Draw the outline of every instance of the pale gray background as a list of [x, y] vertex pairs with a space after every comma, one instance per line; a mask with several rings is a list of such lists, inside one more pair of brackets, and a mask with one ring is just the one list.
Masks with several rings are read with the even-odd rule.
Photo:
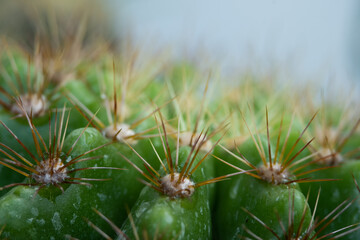
[[260, 72], [270, 71], [276, 69], [285, 80], [294, 80], [300, 82], [311, 79], [323, 82], [323, 88], [337, 84], [342, 88], [344, 82], [350, 83], [350, 87], [359, 82], [360, 74], [359, 64], [360, 60], [359, 47], [360, 1], [354, 0], [225, 0], [184, 0], [180, 1], [162, 0], [135, 0], [123, 1], [109, 0], [108, 4], [116, 15], [115, 25], [118, 32], [132, 33], [135, 41], [140, 42], [149, 48], [170, 47], [174, 56], [197, 54], [205, 49], [208, 55], [221, 65], [224, 74], [244, 71], [249, 68]]

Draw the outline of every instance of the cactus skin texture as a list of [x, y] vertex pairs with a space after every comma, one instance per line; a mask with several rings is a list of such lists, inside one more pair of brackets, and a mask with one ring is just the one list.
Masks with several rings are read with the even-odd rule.
[[[143, 233], [151, 239], [155, 238], [162, 239], [211, 239], [212, 235], [211, 226], [210, 186], [206, 185], [195, 189], [194, 193], [190, 196], [184, 198], [178, 197], [171, 199], [169, 196], [159, 193], [153, 189], [146, 187], [143, 189], [132, 211], [134, 222], [137, 232]], [[192, 176], [191, 181], [198, 182], [204, 181], [213, 175], [213, 167], [205, 166], [196, 170]], [[191, 152], [191, 148], [187, 146], [179, 147], [179, 170], [181, 170], [188, 156]], [[133, 231], [129, 218], [124, 224], [122, 228], [129, 237], [133, 240]], [[198, 154], [193, 164], [198, 163], [204, 154]], [[173, 154], [174, 160], [176, 154]]]
[[[337, 230], [341, 226], [347, 226], [360, 221], [360, 212], [358, 208], [360, 203], [358, 198], [359, 192], [356, 188], [353, 177], [358, 180], [360, 177], [360, 165], [358, 160], [348, 160], [341, 165], [341, 166], [330, 169], [326, 171], [312, 174], [313, 177], [322, 178], [339, 179], [338, 181], [307, 184], [303, 186], [303, 191], [307, 191], [309, 187], [316, 189], [321, 188], [321, 197], [319, 201], [319, 206], [317, 210], [319, 218], [324, 218], [325, 216], [342, 202], [349, 199], [355, 199], [355, 202], [343, 213], [326, 228], [325, 234]], [[358, 239], [360, 235], [359, 231], [355, 231], [343, 237], [342, 239]], [[309, 204], [314, 204], [317, 200], [313, 195], [309, 200]]]
[[[18, 186], [13, 189], [0, 199], [0, 215], [5, 216], [0, 219], [0, 225], [7, 225], [2, 235], [13, 239], [23, 239], [29, 237], [32, 239], [49, 239], [53, 237], [57, 239], [61, 239], [67, 234], [77, 237], [84, 237], [87, 239], [94, 239], [96, 234], [87, 224], [83, 219], [84, 215], [90, 218], [95, 218], [96, 214], [90, 208], [96, 207], [109, 216], [116, 219], [125, 219], [126, 215], [125, 205], [129, 205], [134, 202], [141, 188], [141, 183], [136, 181], [137, 173], [129, 167], [129, 164], [119, 158], [117, 152], [125, 146], [117, 146], [114, 145], [101, 148], [89, 154], [88, 157], [95, 156], [102, 156], [98, 159], [81, 162], [77, 164], [76, 168], [86, 168], [90, 166], [95, 166], [129, 168], [129, 171], [113, 170], [104, 170], [100, 169], [81, 171], [77, 172], [74, 177], [82, 178], [103, 179], [112, 179], [107, 181], [93, 182], [91, 186], [85, 186], [72, 184], [65, 189], [63, 194], [59, 189], [52, 187], [47, 187], [41, 190], [36, 195], [36, 187]], [[96, 129], [88, 128], [81, 137], [72, 152], [73, 156], [76, 156], [92, 149], [100, 146], [108, 142]], [[65, 142], [64, 151], [68, 150], [79, 136], [83, 129], [78, 129], [73, 132], [66, 138]], [[110, 228], [101, 221], [95, 223], [106, 228]], [[121, 211], [113, 211], [116, 207]], [[126, 146], [125, 151], [130, 151]]]
[[[224, 197], [220, 201], [217, 215], [219, 238], [228, 239], [236, 239], [240, 236], [246, 236], [250, 237], [245, 230], [246, 228], [255, 233], [260, 237], [264, 239], [271, 239], [275, 237], [270, 231], [266, 231], [262, 225], [250, 217], [242, 208], [247, 210], [262, 220], [268, 226], [281, 237], [284, 234], [278, 221], [279, 217], [287, 230], [288, 226], [289, 206], [291, 203], [289, 195], [294, 194], [294, 208], [293, 212], [295, 221], [294, 225], [294, 229], [298, 229], [303, 214], [304, 208], [308, 208], [304, 220], [305, 227], [309, 225], [311, 217], [310, 211], [304, 195], [293, 185], [289, 191], [288, 186], [274, 185], [255, 179], [252, 177], [244, 175], [233, 179], [229, 185], [228, 189], [224, 190]], [[305, 233], [306, 227], [301, 230]]]
[[[298, 183], [284, 184], [274, 184], [245, 174], [235, 177], [228, 181], [219, 183], [217, 188], [218, 194], [216, 209], [216, 214], [217, 234], [219, 239], [238, 239], [239, 236], [246, 237], [252, 237], [248, 234], [248, 230], [254, 233], [259, 237], [263, 239], [270, 239], [275, 238], [274, 234], [270, 231], [266, 230], [263, 225], [250, 216], [249, 212], [257, 217], [281, 238], [285, 238], [286, 236], [279, 222], [279, 218], [285, 229], [289, 229], [289, 209], [291, 209], [291, 213], [294, 217], [293, 228], [299, 230], [300, 235], [305, 234], [307, 229], [302, 226], [309, 226], [311, 219], [311, 213], [306, 198], [300, 190]], [[247, 159], [254, 165], [261, 165], [261, 162], [258, 151], [252, 139], [247, 139], [238, 149], [243, 155]], [[224, 159], [229, 158], [229, 163], [235, 160], [231, 160], [231, 156], [226, 156], [223, 152]], [[264, 145], [267, 141], [261, 136], [260, 140]], [[238, 165], [244, 166], [239, 161]]]

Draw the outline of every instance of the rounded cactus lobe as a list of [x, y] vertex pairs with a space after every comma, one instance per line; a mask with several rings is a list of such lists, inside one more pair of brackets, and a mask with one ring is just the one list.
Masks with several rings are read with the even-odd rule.
[[[31, 187], [23, 186], [17, 186], [0, 199], [0, 217], [1, 215], [0, 224], [1, 226], [5, 225], [5, 227], [1, 237], [12, 239], [48, 239], [56, 236], [54, 227], [52, 223], [52, 216], [60, 214], [56, 210], [54, 203], [48, 199], [36, 194], [36, 189]], [[57, 224], [57, 228], [62, 228], [61, 224]]]
[[[245, 237], [252, 237], [247, 233], [247, 229], [255, 233], [263, 239], [273, 239], [274, 235], [261, 224], [251, 217], [245, 210], [250, 212], [262, 221], [275, 232], [278, 236], [285, 237], [278, 219], [280, 219], [286, 230], [288, 227], [289, 209], [293, 201], [294, 205], [292, 212], [294, 215], [294, 230], [299, 228], [305, 206], [308, 209], [305, 214], [303, 227], [300, 232], [305, 233], [311, 221], [311, 214], [305, 197], [298, 189], [297, 184], [289, 186], [285, 185], [275, 185], [259, 180], [247, 175], [242, 175], [232, 178], [228, 184], [227, 188], [221, 188], [220, 193], [223, 197], [219, 199], [216, 210], [217, 233], [220, 239], [238, 239], [239, 236]], [[290, 200], [292, 195], [294, 200]]]
[[[138, 178], [138, 173], [131, 169], [126, 162], [119, 158], [117, 152], [121, 151], [125, 154], [132, 154], [126, 146], [109, 145], [88, 154], [86, 157], [92, 157], [101, 156], [98, 158], [80, 162], [70, 166], [70, 170], [73, 168], [83, 168], [100, 166], [107, 167], [128, 168], [128, 171], [122, 171], [115, 169], [92, 169], [75, 172], [72, 177], [76, 178], [101, 179], [99, 180], [110, 179], [106, 181], [96, 182], [98, 181], [91, 182], [91, 186], [84, 186], [77, 184], [64, 185], [64, 192], [53, 186], [42, 188], [37, 195], [37, 188], [19, 186], [14, 188], [7, 194], [0, 199], [0, 215], [8, 217], [0, 219], [0, 225], [6, 225], [3, 234], [12, 239], [26, 239], [29, 235], [33, 239], [49, 239], [53, 237], [57, 239], [63, 239], [66, 234], [80, 238], [93, 239], [97, 238], [95, 231], [90, 229], [83, 217], [85, 216], [91, 219], [96, 219], [96, 213], [91, 209], [94, 207], [116, 220], [117, 225], [126, 218], [126, 212], [125, 205], [131, 205], [135, 200], [142, 186], [136, 179]], [[97, 130], [88, 128], [80, 138], [73, 150], [69, 159], [92, 149], [100, 146], [108, 142]], [[72, 132], [65, 140], [64, 151], [69, 150], [82, 131], [82, 128]], [[94, 220], [95, 224], [106, 230], [111, 229], [108, 225], [99, 219], [99, 221]], [[18, 216], [22, 216], [19, 220]]]
[[[326, 216], [341, 203], [346, 200], [356, 199], [354, 203], [345, 211], [340, 215], [324, 230], [324, 234], [332, 232], [342, 227], [346, 227], [355, 223], [360, 222], [360, 212], [359, 208], [360, 202], [359, 198], [359, 193], [354, 182], [353, 175], [356, 181], [360, 182], [360, 162], [357, 160], [347, 160], [339, 166], [322, 171], [312, 173], [308, 175], [313, 178], [334, 179], [338, 179], [338, 181], [303, 183], [302, 188], [303, 192], [309, 191], [310, 187], [312, 191], [316, 191], [321, 187], [321, 196], [318, 203], [317, 211], [317, 215], [321, 220]], [[343, 239], [360, 239], [360, 231], [355, 231], [341, 238]], [[313, 206], [316, 201], [316, 196], [310, 195], [309, 200], [310, 206]]]
[[[88, 191], [88, 186], [82, 189], [85, 193], [93, 196], [86, 197], [83, 204], [87, 205], [86, 211], [90, 211], [93, 206], [119, 223], [125, 219], [127, 215], [125, 206], [132, 206], [142, 188], [142, 184], [137, 180], [140, 176], [136, 170], [132, 168], [132, 166], [121, 158], [118, 154], [118, 151], [130, 158], [135, 163], [140, 165], [141, 160], [137, 158], [129, 147], [121, 143], [115, 143], [97, 151], [91, 156], [102, 156], [102, 161], [92, 160], [92, 165], [116, 167], [127, 169], [122, 171], [116, 170], [100, 170], [80, 171], [81, 175], [77, 176], [80, 177], [102, 179], [107, 179], [109, 180], [93, 185]], [[98, 146], [109, 141], [100, 133], [94, 129], [88, 129], [85, 133], [89, 132], [85, 139], [82, 137], [73, 152], [74, 156], [80, 153], [88, 151], [93, 147]], [[73, 132], [68, 138], [74, 140], [76, 139], [79, 133], [80, 129]], [[96, 215], [92, 210], [90, 215], [83, 215], [90, 219]], [[79, 167], [87, 167], [87, 161], [80, 163]], [[88, 201], [87, 198], [91, 199], [95, 197], [95, 202]], [[73, 189], [73, 194], [76, 194], [76, 188]], [[71, 201], [63, 201], [69, 205]], [[70, 140], [69, 142], [74, 142]]]
[[[167, 196], [163, 196], [149, 188], [144, 188], [137, 202], [132, 211], [135, 225], [138, 233], [145, 233], [152, 240], [156, 235], [158, 239], [211, 239], [211, 220], [210, 204], [206, 197], [206, 185], [202, 191], [200, 187], [190, 198], [178, 198], [171, 201]], [[133, 240], [133, 231], [128, 220], [123, 227], [124, 232]]]
[[[227, 150], [223, 148], [227, 154], [220, 156], [230, 163], [245, 170], [251, 169], [252, 172], [235, 177], [226, 182], [219, 183], [217, 187], [217, 199], [215, 216], [217, 237], [223, 239], [237, 239], [239, 236], [244, 237], [251, 237], [250, 232], [255, 233], [260, 239], [272, 239], [275, 237], [274, 233], [282, 238], [286, 239], [288, 232], [282, 229], [283, 224], [285, 229], [291, 229], [289, 225], [289, 216], [293, 215], [292, 221], [294, 232], [293, 237], [297, 237], [297, 231], [301, 235], [306, 233], [311, 220], [311, 214], [305, 197], [301, 192], [297, 183], [292, 182], [297, 180], [291, 170], [291, 161], [295, 161], [296, 155], [291, 147], [286, 154], [288, 144], [294, 145], [299, 140], [299, 133], [293, 143], [286, 142], [282, 138], [282, 132], [279, 131], [274, 142], [269, 136], [268, 117], [267, 118], [267, 138], [258, 134], [254, 135], [238, 147], [232, 151]], [[260, 222], [256, 220], [253, 216], [261, 220], [271, 231], [267, 230]], [[272, 143], [276, 143], [276, 148], [272, 147]], [[246, 161], [242, 160], [234, 156], [239, 156]], [[285, 147], [280, 147], [280, 143]], [[290, 209], [292, 214], [289, 214]]]
[[[359, 153], [359, 131], [360, 121], [358, 114], [354, 114], [348, 105], [340, 109], [336, 106], [331, 106], [323, 105], [321, 111], [320, 120], [312, 127], [312, 133], [315, 137], [314, 145], [311, 149], [314, 155], [313, 159], [316, 160], [316, 165], [307, 167], [306, 171], [310, 171], [315, 168], [330, 168], [323, 171], [317, 171], [309, 173], [309, 177], [320, 179], [332, 179], [337, 181], [331, 181], [308, 183], [304, 183], [302, 189], [304, 193], [310, 189], [314, 192], [321, 188], [321, 195], [318, 205], [317, 214], [321, 220], [331, 211], [337, 207], [346, 200], [351, 200], [355, 199], [353, 204], [345, 211], [336, 218], [323, 232], [328, 233], [335, 231], [341, 227], [347, 227], [360, 221], [359, 201], [358, 199], [359, 193], [353, 180], [359, 182], [360, 174], [360, 165], [358, 161]], [[354, 231], [342, 237], [342, 239], [358, 239], [360, 235], [359, 231]], [[311, 206], [316, 202], [316, 198], [310, 195], [309, 202]]]
[[[131, 211], [136, 229], [137, 233], [146, 235], [152, 240], [155, 236], [159, 239], [211, 239], [212, 235], [211, 210], [211, 204], [210, 200], [211, 194], [211, 184], [195, 188], [191, 195], [187, 197], [183, 196], [168, 196], [153, 189], [145, 186]], [[207, 164], [206, 159], [192, 175], [190, 180], [195, 183], [203, 181], [213, 176], [213, 167]], [[190, 147], [180, 147], [179, 152], [179, 167], [178, 171], [180, 171], [184, 164], [191, 149]], [[134, 231], [131, 226], [131, 220], [127, 219], [122, 228], [126, 234], [130, 237], [130, 239], [134, 238]], [[200, 160], [204, 153], [201, 153], [196, 157], [195, 164]], [[161, 168], [159, 173], [164, 174]]]

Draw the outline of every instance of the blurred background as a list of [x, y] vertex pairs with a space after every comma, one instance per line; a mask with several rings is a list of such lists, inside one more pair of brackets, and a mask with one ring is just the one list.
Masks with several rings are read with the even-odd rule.
[[[240, 74], [249, 71], [259, 74], [266, 74], [276, 72], [277, 77], [285, 81], [302, 82], [317, 81], [325, 91], [329, 87], [339, 90], [359, 89], [360, 71], [360, 0], [320, 0], [316, 1], [304, 0], [255, 0], [251, 1], [239, 0], [204, 0], [190, 1], [143, 0], [121, 1], [117, 0], [93, 1], [60, 1], [44, 1], [31, 1], [30, 5], [24, 1], [12, 1], [0, 0], [0, 8], [1, 32], [19, 38], [23, 38], [19, 33], [29, 31], [31, 25], [25, 16], [34, 2], [51, 2], [57, 5], [55, 9], [62, 8], [65, 16], [76, 9], [74, 16], [76, 17], [76, 11], [87, 11], [91, 24], [97, 29], [96, 34], [112, 40], [115, 44], [123, 39], [130, 39], [134, 43], [149, 52], [155, 52], [166, 49], [173, 59], [186, 59], [209, 66], [216, 66], [224, 76]], [[28, 42], [35, 38], [30, 34], [25, 38]]]
[[356, 0], [319, 0], [315, 1], [305, 0], [255, 0], [251, 1], [239, 0], [227, 0], [223, 1], [209, 0], [203, 0], [193, 1], [189, 0], [177, 1], [155, 0], [135, 0], [126, 2], [112, 1], [108, 2], [118, 11], [117, 20], [124, 27], [120, 29], [132, 32], [134, 37], [138, 41], [145, 41], [150, 46], [155, 44], [173, 47], [174, 55], [191, 54], [196, 54], [203, 50], [222, 66], [225, 73], [244, 70], [250, 68], [254, 71], [272, 71], [276, 69], [285, 80], [304, 81], [310, 79], [316, 79], [324, 82], [324, 87], [331, 83], [344, 82], [357, 83], [360, 77], [360, 2]]

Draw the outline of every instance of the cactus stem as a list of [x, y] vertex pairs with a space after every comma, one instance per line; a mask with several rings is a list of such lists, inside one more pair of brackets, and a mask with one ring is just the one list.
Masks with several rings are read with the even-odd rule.
[[[281, 227], [286, 240], [307, 240], [322, 239], [326, 238], [331, 237], [331, 239], [337, 239], [360, 229], [359, 223], [354, 224], [341, 228], [329, 233], [322, 235], [321, 234], [327, 227], [330, 224], [340, 215], [354, 203], [354, 200], [346, 200], [339, 204], [334, 210], [330, 212], [327, 216], [320, 220], [315, 219], [315, 216], [318, 204], [321, 188], [318, 192], [317, 197], [312, 215], [311, 220], [308, 226], [304, 226], [304, 222], [306, 211], [309, 211], [308, 206], [309, 205], [305, 204], [302, 213], [299, 226], [294, 230], [294, 192], [292, 195], [289, 188], [289, 203], [288, 212], [289, 220], [286, 230], [282, 221], [278, 215], [278, 222]], [[256, 216], [246, 209], [241, 208], [256, 221], [262, 225], [266, 229], [272, 233], [276, 239], [282, 239], [277, 233]], [[243, 227], [246, 232], [256, 239], [260, 239], [261, 238], [244, 226]], [[307, 228], [304, 234], [301, 230], [305, 227]], [[308, 192], [307, 199], [310, 197]]]
[[[152, 183], [142, 181], [146, 185], [167, 196], [172, 199], [177, 198], [186, 198], [191, 196], [194, 192], [195, 188], [220, 181], [234, 175], [241, 174], [242, 172], [238, 172], [218, 177], [198, 183], [194, 183], [191, 179], [191, 176], [212, 151], [217, 144], [218, 144], [222, 137], [212, 146], [194, 167], [193, 167], [195, 159], [202, 147], [208, 140], [206, 137], [207, 133], [203, 131], [195, 138], [190, 151], [182, 168], [181, 171], [176, 170], [178, 169], [177, 162], [175, 165], [171, 155], [171, 151], [168, 139], [168, 134], [160, 111], [159, 113], [161, 122], [160, 124], [155, 115], [155, 118], [163, 147], [168, 168], [161, 160], [158, 153], [151, 142], [150, 142], [158, 158], [165, 173], [165, 176], [160, 176], [159, 172], [153, 169], [149, 163], [129, 144], [128, 145], [133, 151], [144, 163], [147, 172], [143, 171], [128, 159], [127, 157], [120, 153], [119, 154], [147, 179]], [[179, 140], [176, 147], [176, 158], [178, 158], [179, 150]], [[218, 131], [219, 129], [214, 130]]]
[[[68, 161], [64, 160], [64, 153], [62, 151], [70, 115], [70, 111], [64, 124], [65, 118], [66, 106], [63, 107], [59, 126], [56, 125], [58, 124], [57, 109], [55, 115], [54, 133], [52, 137], [51, 122], [51, 113], [49, 113], [49, 145], [47, 146], [32, 121], [32, 116], [28, 114], [21, 104], [19, 102], [19, 106], [26, 118], [30, 128], [37, 153], [36, 157], [21, 140], [8, 128], [4, 122], [0, 121], [0, 122], [6, 129], [24, 149], [35, 163], [35, 165], [12, 149], [4, 144], [0, 143], [0, 147], [4, 147], [0, 151], [6, 155], [9, 159], [4, 158], [0, 158], [0, 164], [1, 164], [21, 174], [30, 179], [30, 184], [18, 183], [9, 184], [1, 188], [1, 190], [15, 186], [21, 185], [32, 186], [40, 186], [36, 192], [37, 194], [38, 191], [46, 186], [52, 185], [64, 191], [63, 187], [59, 184], [74, 184], [91, 185], [82, 181], [102, 181], [107, 179], [98, 179], [76, 178], [71, 177], [69, 173], [92, 169], [117, 169], [119, 168], [97, 167], [93, 167], [69, 169], [69, 167], [76, 163], [99, 158], [99, 156], [85, 158], [79, 159], [82, 157], [92, 152], [112, 143], [110, 142], [90, 150], [75, 157]], [[65, 158], [67, 158], [84, 132], [90, 124], [90, 121], [87, 126], [82, 132], [79, 137], [74, 143]], [[4, 149], [9, 150], [12, 154], [8, 153]]]
[[[271, 150], [268, 111], [266, 107], [266, 120], [267, 144], [269, 156], [267, 160], [262, 142], [260, 140], [260, 136], [256, 128], [256, 134], [252, 133], [246, 120], [243, 114], [241, 114], [244, 122], [254, 143], [262, 162], [260, 166], [253, 165], [240, 151], [236, 143], [234, 143], [238, 156], [221, 145], [219, 146], [238, 160], [250, 167], [250, 172], [228, 163], [228, 165], [255, 178], [264, 180], [265, 181], [276, 185], [281, 184], [290, 184], [296, 182], [332, 181], [333, 179], [310, 180], [307, 178], [293, 180], [294, 177], [298, 177], [314, 171], [317, 171], [329, 168], [330, 167], [322, 167], [301, 173], [297, 173], [298, 171], [303, 169], [307, 165], [315, 163], [317, 161], [312, 161], [301, 166], [293, 170], [289, 170], [298, 164], [302, 163], [313, 155], [304, 158], [296, 161], [295, 160], [310, 144], [314, 139], [309, 140], [302, 148], [292, 155], [295, 148], [317, 114], [316, 112], [301, 133], [284, 158], [286, 148], [292, 125], [292, 119], [280, 155], [278, 155], [280, 139], [283, 122], [283, 115], [282, 117], [277, 139], [275, 155], [273, 159]], [[216, 159], [221, 160], [217, 156]]]

